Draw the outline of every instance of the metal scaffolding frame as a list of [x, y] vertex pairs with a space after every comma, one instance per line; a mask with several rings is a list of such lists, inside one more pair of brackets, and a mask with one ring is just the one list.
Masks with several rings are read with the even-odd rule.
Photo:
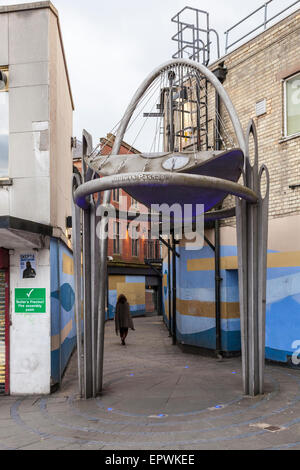
[[[190, 59], [201, 63], [204, 65], [208, 65], [211, 57], [211, 48], [212, 42], [211, 38], [212, 32], [216, 39], [217, 53], [217, 59], [220, 59], [220, 45], [219, 36], [216, 30], [211, 28], [210, 25], [209, 13], [206, 11], [191, 7], [186, 6], [175, 15], [171, 20], [171, 21], [177, 25], [177, 32], [171, 39], [177, 43], [177, 52], [173, 55], [173, 59], [182, 59], [186, 57]], [[187, 22], [186, 15], [191, 13], [194, 18], [192, 22]], [[201, 27], [201, 19], [204, 19], [204, 27]]]
[[[95, 173], [86, 166], [92, 151], [91, 136], [84, 130], [83, 161], [83, 183], [79, 184], [78, 178], [73, 180], [74, 212], [74, 231], [76, 231], [74, 247], [77, 318], [77, 331], [80, 332], [81, 278], [81, 246], [79, 238], [80, 215], [81, 209], [83, 214], [83, 233], [82, 237], [83, 255], [83, 289], [84, 321], [83, 336], [84, 340], [83, 359], [84, 369], [83, 380], [79, 379], [81, 395], [87, 398], [94, 397], [103, 391], [103, 369], [105, 314], [107, 290], [107, 242], [106, 231], [108, 223], [108, 209], [110, 202], [112, 189], [117, 188], [125, 189], [141, 185], [158, 185], [163, 183], [171, 188], [183, 185], [198, 188], [213, 188], [236, 196], [236, 208], [206, 214], [206, 219], [217, 220], [233, 216], [236, 210], [239, 270], [239, 282], [243, 367], [243, 381], [244, 393], [253, 396], [264, 392], [264, 382], [266, 281], [269, 185], [269, 175], [266, 166], [258, 167], [258, 146], [255, 125], [251, 120], [245, 137], [239, 118], [233, 105], [223, 86], [211, 71], [201, 64], [185, 59], [174, 59], [156, 68], [144, 81], [138, 89], [129, 105], [119, 126], [112, 151], [113, 156], [119, 153], [123, 138], [134, 111], [148, 88], [161, 73], [179, 65], [190, 67], [203, 74], [214, 87], [228, 112], [234, 128], [239, 145], [245, 156], [244, 175], [244, 185], [218, 178], [172, 172], [167, 173], [149, 172], [115, 175], [94, 179]], [[103, 192], [102, 215], [97, 231], [98, 242], [96, 236], [96, 219], [95, 204], [92, 195]], [[249, 156], [249, 138], [253, 135], [255, 146], [255, 165], [251, 166]], [[265, 195], [261, 195], [262, 177], [264, 172], [267, 180]], [[81, 332], [78, 337], [78, 348], [81, 349]], [[81, 363], [79, 358], [79, 374], [81, 378]]]

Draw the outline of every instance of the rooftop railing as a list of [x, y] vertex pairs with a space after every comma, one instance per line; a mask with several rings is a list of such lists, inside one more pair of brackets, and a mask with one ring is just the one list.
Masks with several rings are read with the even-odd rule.
[[[269, 5], [275, 0], [269, 0], [264, 4], [227, 30], [225, 33], [226, 37], [225, 50], [225, 54], [229, 53], [229, 49], [238, 44], [242, 41], [247, 38], [252, 34], [260, 30], [261, 29], [266, 30], [270, 22], [277, 18], [284, 13], [289, 10], [297, 4], [300, 3], [300, 0], [294, 2], [274, 15], [269, 18]], [[260, 12], [260, 10], [263, 14], [263, 21], [257, 26], [253, 29], [236, 40], [230, 44], [230, 33], [247, 20], [251, 18], [256, 14]]]

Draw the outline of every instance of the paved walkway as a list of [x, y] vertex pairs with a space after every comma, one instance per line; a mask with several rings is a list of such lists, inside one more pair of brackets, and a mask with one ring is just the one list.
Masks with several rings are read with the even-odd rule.
[[126, 346], [121, 346], [114, 332], [113, 323], [108, 323], [106, 329], [104, 393], [99, 399], [86, 401], [79, 400], [77, 393], [76, 354], [72, 360], [60, 391], [50, 396], [42, 397], [0, 397], [0, 449], [74, 449], [130, 450], [134, 449], [171, 450], [233, 449], [300, 449], [300, 372], [270, 365], [266, 369], [266, 395], [254, 399], [242, 396], [241, 367], [240, 359], [227, 359], [221, 362], [216, 359], [183, 353], [172, 345], [166, 329], [159, 317], [135, 318], [136, 332], [130, 332]]

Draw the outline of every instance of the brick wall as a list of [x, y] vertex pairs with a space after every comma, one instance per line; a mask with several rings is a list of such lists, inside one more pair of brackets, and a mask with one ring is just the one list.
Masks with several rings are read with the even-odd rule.
[[[298, 11], [223, 58], [219, 63], [223, 62], [228, 71], [224, 86], [235, 106], [243, 127], [246, 131], [248, 122], [252, 117], [257, 127], [259, 143], [259, 164], [265, 163], [269, 167], [271, 182], [270, 205], [270, 217], [275, 218], [290, 215], [300, 214], [300, 189], [291, 190], [289, 186], [296, 183], [300, 184], [300, 136], [289, 139], [284, 139], [284, 92], [283, 79], [300, 72], [300, 11]], [[267, 113], [256, 118], [256, 102], [266, 98], [267, 106]], [[234, 133], [226, 115], [224, 108], [222, 108], [222, 117], [233, 137]], [[210, 102], [214, 103], [213, 91], [210, 85]], [[230, 198], [225, 202], [225, 206], [234, 205]], [[214, 106], [210, 106], [211, 116], [214, 112]], [[215, 68], [217, 64], [212, 64], [211, 69]]]

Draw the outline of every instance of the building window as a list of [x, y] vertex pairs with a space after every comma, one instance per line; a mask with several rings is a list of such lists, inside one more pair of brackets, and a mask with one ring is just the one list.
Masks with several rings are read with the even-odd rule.
[[120, 223], [118, 222], [114, 222], [113, 226], [114, 228], [113, 250], [114, 254], [119, 254], [121, 253], [120, 248]]
[[138, 207], [138, 202], [133, 198], [131, 198], [131, 205], [132, 207], [137, 209]]
[[285, 81], [285, 137], [300, 133], [300, 74], [299, 74], [290, 78]]
[[4, 178], [9, 176], [8, 173], [9, 144], [9, 107], [8, 84], [8, 74], [7, 70], [0, 69], [0, 178]]
[[138, 257], [139, 255], [139, 239], [136, 240], [132, 239], [132, 256], [134, 257]]
[[112, 198], [114, 202], [119, 202], [120, 194], [120, 190], [118, 189], [114, 189], [113, 192], [113, 196]]

